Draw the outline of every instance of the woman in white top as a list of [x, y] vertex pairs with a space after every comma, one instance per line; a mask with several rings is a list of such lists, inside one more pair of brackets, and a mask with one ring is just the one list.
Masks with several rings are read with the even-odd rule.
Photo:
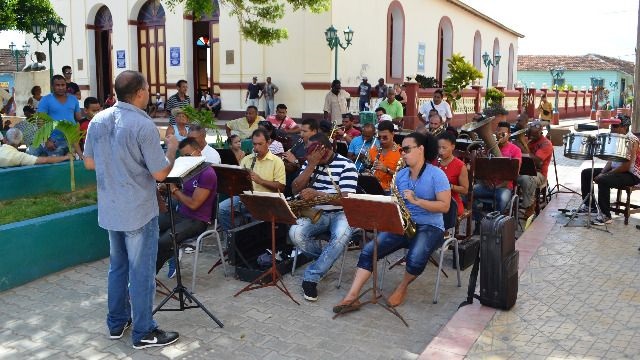
[[165, 135], [165, 139], [169, 135], [174, 135], [178, 142], [181, 141], [187, 137], [189, 131], [188, 120], [187, 116], [182, 108], [173, 108], [172, 113], [176, 120], [176, 124], [168, 126]]

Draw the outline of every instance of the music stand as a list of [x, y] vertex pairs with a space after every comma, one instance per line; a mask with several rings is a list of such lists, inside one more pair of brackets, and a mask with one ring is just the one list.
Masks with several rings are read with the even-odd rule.
[[[382, 290], [378, 289], [377, 273], [378, 237], [378, 231], [390, 232], [397, 234], [403, 234], [404, 232], [398, 205], [394, 202], [386, 202], [346, 197], [342, 199], [342, 205], [349, 224], [353, 228], [359, 228], [373, 230], [374, 234], [373, 241], [373, 248], [372, 287], [361, 293], [352, 303], [358, 300], [368, 292], [372, 290], [372, 298], [360, 304], [363, 306], [367, 304], [378, 304], [396, 316], [409, 328], [408, 324], [395, 308], [391, 307], [388, 303], [388, 299], [382, 294]], [[385, 305], [377, 301], [380, 296], [385, 301]], [[333, 318], [345, 314], [339, 311]]]
[[[250, 175], [247, 169], [242, 168], [235, 166], [216, 164], [214, 164], [213, 167], [216, 173], [217, 179], [217, 189], [218, 193], [228, 194], [230, 201], [230, 206], [231, 212], [230, 217], [232, 226], [235, 226], [234, 195], [243, 193], [245, 191], [253, 191], [253, 186]], [[211, 273], [218, 263], [215, 263], [207, 272]]]
[[519, 171], [519, 175], [536, 176], [537, 176], [537, 171], [536, 169], [534, 160], [527, 154], [523, 154], [522, 157], [522, 163]]
[[[292, 296], [282, 280], [282, 276], [278, 270], [276, 264], [276, 243], [275, 226], [276, 222], [287, 224], [296, 224], [296, 218], [292, 212], [286, 201], [283, 197], [266, 196], [257, 194], [254, 195], [246, 194], [239, 195], [243, 203], [247, 208], [254, 219], [260, 220], [271, 223], [272, 246], [271, 251], [271, 267], [266, 271], [234, 295], [235, 297], [244, 292], [266, 287], [275, 286], [291, 299], [295, 303], [300, 305]], [[266, 283], [261, 283], [263, 279], [271, 274], [271, 280]]]
[[[218, 320], [182, 283], [181, 274], [179, 254], [179, 250], [176, 238], [175, 217], [175, 208], [173, 205], [172, 197], [168, 195], [168, 204], [171, 229], [171, 237], [173, 245], [175, 265], [176, 267], [176, 286], [160, 303], [152, 312], [153, 315], [158, 311], [182, 311], [193, 308], [200, 308], [215, 322], [222, 328], [224, 327], [223, 323]], [[167, 177], [162, 183], [166, 185], [167, 194], [170, 194], [170, 184], [181, 184], [185, 181], [197, 175], [211, 165], [208, 163], [202, 163], [189, 173], [181, 177]], [[161, 309], [170, 299], [175, 298], [174, 294], [178, 294], [179, 304], [179, 308]], [[185, 300], [196, 303], [196, 305], [186, 305]]]
[[216, 149], [220, 156], [222, 165], [223, 164], [234, 165], [239, 165], [239, 163], [233, 152], [233, 150], [229, 149]]
[[[513, 184], [513, 189], [512, 194], [517, 194], [517, 178], [519, 174], [520, 163], [517, 159], [513, 159], [505, 157], [477, 157], [474, 172], [475, 179], [482, 180], [490, 184], [493, 184], [504, 181], [511, 181]], [[516, 224], [518, 220], [517, 216], [518, 212], [514, 211], [515, 219], [516, 217]], [[496, 209], [496, 205], [494, 200], [493, 204], [493, 208]], [[510, 208], [510, 212], [514, 209]], [[510, 205], [513, 207], [514, 203]]]
[[553, 128], [548, 132], [548, 137], [551, 142], [554, 149], [552, 154], [552, 158], [554, 169], [556, 184], [552, 187], [549, 188], [547, 196], [550, 201], [551, 196], [555, 194], [557, 198], [559, 193], [571, 193], [580, 195], [578, 192], [566, 186], [559, 183], [556, 158], [555, 155], [555, 146], [564, 146], [563, 136], [567, 134], [572, 132], [568, 129]]
[[372, 175], [366, 175], [362, 174], [358, 176], [357, 187], [367, 194], [374, 195], [385, 195], [385, 192], [380, 183], [376, 177]]

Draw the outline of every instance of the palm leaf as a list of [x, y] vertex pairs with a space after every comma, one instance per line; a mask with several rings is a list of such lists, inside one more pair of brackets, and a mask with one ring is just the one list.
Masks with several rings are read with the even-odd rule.
[[74, 145], [78, 144], [84, 135], [84, 131], [80, 131], [80, 125], [76, 123], [72, 123], [68, 121], [59, 121], [55, 123], [54, 128], [62, 133], [66, 140], [69, 147], [70, 152], [76, 151]]
[[48, 139], [55, 126], [54, 121], [50, 116], [45, 113], [38, 112], [33, 116], [28, 119], [29, 122], [35, 125], [38, 129], [34, 135], [32, 143], [27, 145], [31, 146], [44, 144]]

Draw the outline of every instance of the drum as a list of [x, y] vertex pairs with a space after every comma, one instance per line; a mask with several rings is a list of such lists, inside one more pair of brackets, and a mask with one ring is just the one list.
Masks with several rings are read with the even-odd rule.
[[593, 158], [593, 151], [595, 139], [593, 136], [585, 134], [575, 133], [570, 134], [563, 135], [564, 152], [564, 156], [571, 159], [580, 160], [589, 160]]
[[603, 160], [620, 161], [626, 161], [630, 160], [631, 156], [629, 149], [629, 140], [626, 135], [611, 133], [598, 134], [595, 149], [595, 156]]

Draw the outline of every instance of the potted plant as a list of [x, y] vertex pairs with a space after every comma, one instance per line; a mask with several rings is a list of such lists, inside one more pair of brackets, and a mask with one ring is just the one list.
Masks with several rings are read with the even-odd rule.
[[492, 87], [487, 89], [485, 96], [487, 100], [487, 107], [482, 112], [488, 117], [495, 116], [497, 121], [505, 121], [508, 114], [508, 111], [503, 107], [502, 102], [504, 97], [504, 93], [497, 89]]
[[[454, 112], [457, 108], [458, 102], [462, 97], [462, 91], [475, 80], [483, 77], [482, 73], [479, 71], [460, 54], [453, 54], [451, 58], [447, 59], [449, 76], [443, 81], [443, 90]], [[467, 112], [465, 107], [465, 123], [467, 116]]]
[[438, 86], [437, 79], [434, 77], [425, 77], [424, 75], [418, 74], [415, 77], [416, 82], [418, 82], [419, 86], [419, 88], [437, 88]]
[[211, 111], [203, 109], [199, 110], [189, 105], [183, 108], [185, 113], [188, 117], [190, 122], [201, 126], [207, 129], [212, 129], [215, 134], [214, 148], [224, 148], [224, 141], [217, 126], [216, 120]]

